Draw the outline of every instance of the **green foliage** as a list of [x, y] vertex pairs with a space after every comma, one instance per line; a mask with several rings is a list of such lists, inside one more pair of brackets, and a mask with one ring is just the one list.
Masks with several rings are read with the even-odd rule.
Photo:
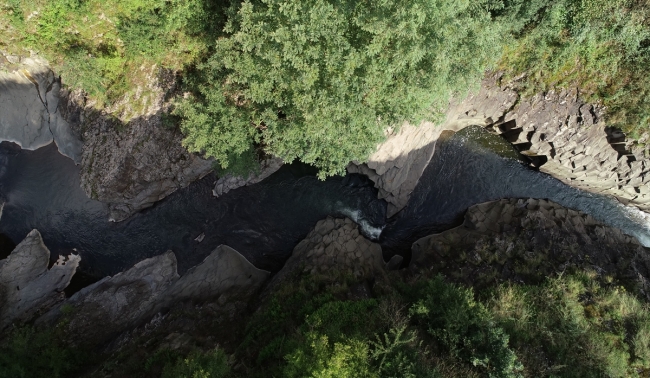
[[187, 357], [178, 359], [175, 363], [165, 366], [161, 378], [224, 378], [229, 376], [230, 372], [230, 367], [228, 363], [228, 356], [219, 348], [206, 352], [195, 351], [190, 353]]
[[245, 1], [230, 8], [225, 30], [227, 37], [217, 40], [213, 57], [197, 67], [196, 77], [188, 78], [189, 87], [196, 95], [181, 102], [175, 111], [184, 118], [182, 128], [186, 135], [185, 143], [192, 151], [201, 151], [217, 159], [225, 169], [230, 165], [230, 157], [251, 149], [253, 145], [262, 145], [266, 152], [290, 161], [298, 159], [320, 168], [320, 177], [341, 173], [350, 160], [364, 161], [383, 137], [385, 129], [406, 120], [415, 122], [443, 111], [451, 94], [465, 92], [475, 84], [498, 52], [500, 27], [490, 22], [488, 2], [472, 3], [468, 1], [436, 0], [382, 1], [271, 0], [267, 1]]
[[645, 73], [650, 57], [650, 7], [647, 2], [634, 0], [563, 0], [559, 1], [539, 0], [530, 2], [512, 0], [506, 2], [506, 7], [498, 11], [497, 19], [512, 27], [515, 38], [508, 42], [499, 66], [509, 73], [510, 78], [525, 71], [529, 74], [523, 81], [529, 92], [536, 92], [557, 86], [564, 87], [577, 84], [590, 101], [602, 101], [608, 108], [610, 125], [618, 126], [633, 134], [647, 130], [650, 125], [650, 103], [647, 96], [650, 92], [650, 81]]
[[433, 336], [442, 344], [451, 355], [470, 362], [475, 366], [480, 367], [491, 377], [519, 377], [518, 371], [522, 368], [514, 351], [509, 348], [509, 338], [502, 328], [497, 326], [484, 306], [480, 303], [475, 301], [473, 291], [446, 283], [440, 275], [427, 283], [422, 293], [423, 298], [416, 303], [411, 310], [412, 316]]
[[0, 12], [0, 25], [7, 24], [6, 28], [0, 27], [0, 39], [14, 40], [10, 48], [21, 54], [20, 48], [34, 49], [46, 57], [70, 87], [84, 89], [101, 105], [115, 100], [128, 93], [135, 92], [137, 86], [151, 80], [149, 69], [152, 65], [173, 69], [181, 69], [192, 64], [204, 55], [217, 34], [223, 21], [219, 4], [202, 0], [130, 0], [126, 1], [110, 0], [104, 1], [56, 0], [44, 2], [32, 0], [12, 0], [7, 7], [11, 13]]
[[326, 378], [348, 377], [353, 378], [378, 377], [376, 373], [371, 372], [368, 355], [368, 344], [359, 340], [351, 339], [344, 342], [337, 342], [332, 346], [327, 336], [314, 333], [309, 333], [305, 344], [292, 353], [286, 356], [287, 364], [283, 372], [284, 377], [303, 377]]
[[0, 345], [0, 378], [32, 378], [50, 377], [55, 378], [68, 376], [79, 369], [85, 361], [85, 356], [79, 351], [71, 349], [62, 343], [53, 331], [36, 331], [29, 327], [14, 329]]
[[[519, 354], [531, 375], [557, 374], [564, 377], [606, 376], [611, 377], [636, 376], [638, 372], [649, 368], [648, 335], [650, 331], [650, 313], [647, 306], [620, 287], [602, 287], [591, 273], [549, 280], [542, 286], [523, 286], [505, 285], [497, 289], [490, 303], [491, 311], [495, 318], [510, 335], [514, 346], [528, 352]], [[552, 363], [540, 362], [547, 358]]]

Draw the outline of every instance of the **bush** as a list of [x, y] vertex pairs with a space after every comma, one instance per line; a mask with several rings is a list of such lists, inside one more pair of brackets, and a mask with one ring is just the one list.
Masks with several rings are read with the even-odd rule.
[[479, 367], [491, 377], [517, 377], [522, 367], [514, 351], [509, 348], [509, 337], [494, 321], [484, 306], [480, 303], [475, 301], [473, 291], [446, 283], [440, 275], [428, 282], [421, 294], [423, 298], [412, 307], [411, 313], [415, 320], [440, 342], [444, 349], [453, 356], [469, 362], [473, 365]]
[[16, 378], [67, 377], [78, 370], [86, 360], [86, 356], [79, 351], [68, 347], [60, 341], [54, 331], [37, 331], [29, 327], [14, 329], [0, 345], [0, 378]]
[[185, 143], [188, 148], [216, 158], [225, 169], [230, 165], [232, 157], [259, 145], [268, 153], [278, 156], [289, 162], [297, 159], [320, 168], [320, 177], [341, 173], [351, 160], [365, 161], [383, 138], [385, 129], [406, 120], [415, 122], [445, 111], [450, 94], [463, 93], [477, 84], [485, 69], [498, 53], [501, 26], [490, 22], [491, 1], [476, 2], [448, 0], [370, 1], [286, 0], [252, 1], [233, 4], [225, 29], [227, 36], [218, 40], [212, 57], [197, 67], [196, 75], [187, 81], [195, 96], [181, 102], [175, 111], [183, 117], [182, 128], [186, 135]]
[[164, 367], [162, 378], [224, 378], [229, 376], [230, 368], [227, 355], [219, 348], [206, 352], [195, 351], [191, 353], [185, 358], [180, 358], [173, 364]]

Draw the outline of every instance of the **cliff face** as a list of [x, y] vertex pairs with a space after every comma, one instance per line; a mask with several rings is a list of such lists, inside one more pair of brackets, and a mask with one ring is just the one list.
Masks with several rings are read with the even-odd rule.
[[138, 102], [147, 104], [143, 109], [131, 108], [132, 98], [124, 98], [106, 107], [101, 107], [86, 98], [83, 92], [63, 89], [61, 80], [50, 68], [47, 62], [39, 57], [26, 58], [0, 55], [0, 141], [11, 141], [26, 149], [37, 149], [54, 141], [62, 154], [68, 156], [80, 165], [82, 187], [89, 197], [108, 203], [111, 210], [111, 221], [121, 221], [181, 188], [207, 175], [212, 169], [211, 162], [188, 152], [182, 145], [182, 136], [179, 130], [163, 126], [162, 113], [166, 106], [165, 96], [176, 88], [174, 73], [155, 67], [142, 67], [149, 79], [137, 92], [140, 97]]
[[62, 154], [69, 157], [77, 163], [81, 162], [81, 153], [82, 145], [79, 135], [74, 132], [62, 114], [60, 109], [61, 81], [48, 66], [47, 62], [37, 57], [27, 58], [5, 55], [0, 52], [0, 141], [8, 141], [16, 143], [25, 149], [33, 150], [44, 146], [54, 141]]
[[609, 129], [603, 119], [603, 109], [580, 100], [577, 90], [541, 93], [529, 98], [521, 98], [517, 91], [517, 82], [502, 83], [500, 74], [490, 74], [483, 81], [479, 92], [459, 102], [451, 102], [444, 122], [439, 125], [425, 122], [418, 127], [407, 124], [403, 125], [398, 132], [390, 135], [365, 164], [351, 164], [347, 171], [367, 174], [377, 185], [380, 198], [385, 198], [389, 203], [389, 216], [394, 215], [405, 206], [413, 190], [435, 150], [435, 144], [444, 130], [457, 131], [469, 125], [477, 125], [485, 127], [490, 131], [501, 135], [531, 160], [531, 164], [569, 185], [588, 191], [613, 195], [623, 203], [633, 205], [643, 210], [650, 210], [650, 191], [647, 184], [650, 179], [650, 162], [647, 151], [615, 130]]
[[99, 110], [78, 91], [65, 93], [65, 115], [82, 134], [84, 142], [81, 163], [81, 186], [89, 197], [108, 203], [111, 211], [110, 220], [122, 221], [138, 211], [151, 206], [156, 202], [210, 173], [212, 169], [211, 162], [187, 151], [182, 145], [182, 134], [175, 128], [163, 125], [163, 112], [169, 104], [165, 102], [165, 96], [175, 88], [175, 78], [174, 73], [155, 67], [146, 68], [150, 79], [138, 92], [147, 97], [145, 109], [132, 109], [129, 105], [131, 99], [126, 98], [106, 108]]

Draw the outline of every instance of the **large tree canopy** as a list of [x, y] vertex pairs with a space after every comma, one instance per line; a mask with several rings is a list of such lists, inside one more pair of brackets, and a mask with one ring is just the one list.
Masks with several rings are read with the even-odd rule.
[[489, 63], [499, 56], [499, 24], [490, 22], [488, 1], [450, 0], [248, 0], [232, 6], [225, 29], [226, 37], [217, 40], [214, 54], [186, 80], [194, 94], [179, 103], [176, 112], [182, 119], [182, 128], [186, 135], [185, 143], [188, 148], [215, 158], [225, 168], [238, 162], [256, 147], [263, 147], [264, 151], [290, 161], [297, 159], [319, 167], [321, 177], [341, 173], [350, 160], [364, 161], [382, 139], [386, 128], [406, 120], [413, 122], [436, 115], [445, 108], [451, 94], [465, 91], [477, 82]]

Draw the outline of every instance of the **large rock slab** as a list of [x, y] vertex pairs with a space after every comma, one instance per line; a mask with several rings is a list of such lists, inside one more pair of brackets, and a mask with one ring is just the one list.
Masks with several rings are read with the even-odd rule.
[[223, 245], [215, 249], [202, 263], [191, 269], [182, 277], [178, 276], [176, 257], [172, 251], [142, 261], [126, 271], [111, 277], [106, 277], [98, 282], [81, 290], [38, 319], [36, 323], [51, 325], [59, 323], [65, 330], [65, 334], [69, 341], [80, 345], [99, 346], [111, 340], [116, 336], [132, 329], [179, 302], [190, 301], [198, 302], [213, 301], [225, 313], [232, 313], [234, 303], [245, 303], [267, 279], [270, 273], [256, 268], [235, 250], [227, 246]]
[[44, 146], [54, 141], [62, 154], [71, 158], [78, 164], [81, 160], [82, 141], [62, 115], [59, 109], [61, 93], [61, 81], [50, 68], [46, 61], [37, 57], [26, 58], [15, 56], [6, 56], [0, 53], [0, 141], [8, 141], [18, 144], [24, 149], [33, 150]]
[[169, 288], [164, 295], [164, 300], [159, 307], [168, 306], [181, 301], [204, 301], [217, 298], [218, 303], [223, 304], [234, 301], [246, 301], [270, 276], [269, 272], [257, 268], [238, 252], [229, 246], [220, 245], [200, 264], [191, 269]]
[[79, 255], [71, 255], [66, 258], [62, 257], [48, 270], [50, 252], [45, 246], [38, 230], [33, 230], [27, 236], [12, 252], [7, 259], [0, 260], [0, 330], [15, 322], [21, 323], [29, 320], [38, 313], [47, 309], [64, 299], [63, 291], [68, 285], [78, 266], [81, 259]]
[[38, 322], [53, 323], [65, 316], [67, 320], [64, 324], [66, 336], [71, 342], [101, 344], [129, 328], [135, 326], [149, 315], [155, 305], [162, 299], [162, 295], [179, 277], [177, 273], [177, 262], [174, 253], [169, 251], [164, 254], [141, 261], [130, 269], [111, 277], [107, 277], [79, 291], [39, 319]]

